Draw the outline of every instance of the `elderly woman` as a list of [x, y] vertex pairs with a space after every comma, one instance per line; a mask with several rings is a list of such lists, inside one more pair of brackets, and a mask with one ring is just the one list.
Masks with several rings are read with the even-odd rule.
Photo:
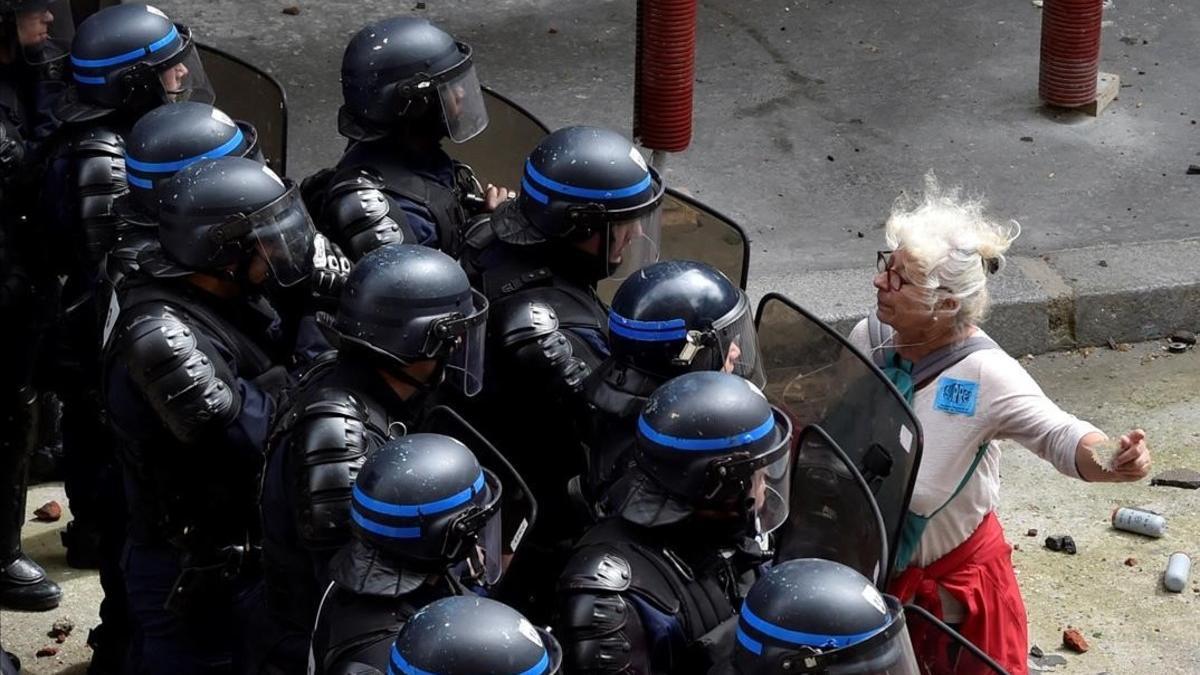
[[[1027, 618], [1011, 562], [1011, 551], [995, 512], [999, 504], [1000, 450], [995, 441], [1005, 438], [1020, 443], [1069, 477], [1090, 481], [1136, 481], [1147, 475], [1151, 461], [1141, 429], [1121, 435], [1116, 453], [1094, 453], [1108, 438], [1092, 425], [1064, 411], [1048, 398], [1026, 371], [978, 328], [988, 308], [987, 276], [999, 270], [1020, 226], [998, 224], [985, 217], [981, 202], [962, 199], [956, 191], [943, 191], [930, 175], [923, 200], [898, 202], [886, 225], [887, 250], [878, 259], [876, 315], [857, 325], [850, 341], [874, 358], [908, 399], [924, 429], [924, 449], [901, 544], [897, 549], [897, 571], [889, 590], [905, 601], [914, 601], [946, 620], [1013, 674], [1027, 673]], [[913, 638], [925, 658], [947, 659], [945, 647], [922, 644], [920, 636]]]

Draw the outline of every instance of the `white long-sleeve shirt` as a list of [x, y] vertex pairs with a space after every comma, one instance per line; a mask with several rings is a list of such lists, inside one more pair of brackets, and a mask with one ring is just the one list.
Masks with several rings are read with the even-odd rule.
[[[999, 505], [1001, 453], [995, 440], [1014, 440], [1055, 466], [1063, 475], [1078, 478], [1074, 455], [1080, 439], [1097, 428], [1064, 411], [1048, 398], [1021, 365], [999, 348], [976, 351], [941, 373], [934, 381], [916, 392], [912, 406], [923, 428], [925, 444], [909, 510], [921, 515], [931, 514], [949, 499], [969, 468], [981, 444], [989, 445], [973, 476], [954, 500], [929, 521], [910, 564], [925, 567], [947, 554], [971, 536], [987, 514]], [[865, 319], [852, 330], [849, 340], [867, 355], [871, 350]], [[958, 380], [957, 399], [947, 399], [946, 379]], [[954, 608], [947, 606], [947, 618], [953, 621]]]

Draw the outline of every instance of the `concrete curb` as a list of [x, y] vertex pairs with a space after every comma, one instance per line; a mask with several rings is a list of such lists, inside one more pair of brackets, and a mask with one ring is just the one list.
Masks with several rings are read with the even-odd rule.
[[[1100, 246], [1059, 251], [1036, 257], [1010, 257], [1008, 267], [991, 280], [992, 312], [984, 328], [1013, 356], [1105, 344], [1111, 339], [1117, 342], [1134, 342], [1161, 338], [1176, 329], [1200, 329], [1200, 238], [1176, 241]], [[756, 276], [752, 265], [749, 293], [756, 298], [770, 291], [784, 293], [846, 334], [874, 306], [873, 267], [796, 273], [780, 272]]]

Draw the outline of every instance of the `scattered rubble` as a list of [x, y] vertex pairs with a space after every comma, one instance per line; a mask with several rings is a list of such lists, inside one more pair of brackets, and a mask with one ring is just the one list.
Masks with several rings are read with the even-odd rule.
[[47, 645], [37, 650], [36, 655], [37, 658], [51, 657], [57, 655], [59, 651], [59, 647], [51, 645]]
[[1135, 567], [1138, 563], [1137, 558], [1129, 557], [1124, 561], [1124, 565], [1131, 567]]
[[41, 522], [57, 522], [62, 517], [62, 506], [56, 501], [50, 501], [45, 504], [34, 511], [34, 520]]
[[1086, 640], [1078, 629], [1069, 626], [1063, 633], [1063, 646], [1078, 653], [1086, 653], [1090, 648]]
[[61, 644], [70, 636], [75, 627], [73, 622], [68, 618], [62, 618], [55, 621], [47, 635]]
[[295, 16], [300, 14], [301, 10], [299, 6], [294, 5], [285, 7], [281, 10], [283, 14], [291, 16]]
[[1073, 555], [1077, 553], [1076, 545], [1073, 539], [1070, 535], [1054, 535], [1046, 537], [1044, 544], [1046, 548], [1052, 551], [1061, 551]]
[[1197, 337], [1195, 333], [1185, 330], [1177, 330], [1170, 334], [1170, 340], [1176, 342], [1181, 342], [1189, 345], [1193, 345], [1197, 344]]
[[1038, 645], [1034, 644], [1030, 650], [1030, 656], [1040, 659], [1044, 656], [1044, 652]]
[[1038, 534], [1038, 529], [1034, 528], [1029, 528], [1026, 533], [1026, 536], [1031, 537], [1036, 537]]
[[1190, 469], [1172, 469], [1161, 472], [1153, 477], [1150, 484], [1153, 486], [1158, 486], [1173, 487], [1187, 489], [1200, 489], [1200, 472]]

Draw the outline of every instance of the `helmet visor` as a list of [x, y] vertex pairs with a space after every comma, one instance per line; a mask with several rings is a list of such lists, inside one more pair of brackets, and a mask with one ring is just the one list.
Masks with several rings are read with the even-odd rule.
[[609, 225], [606, 252], [606, 258], [610, 271], [609, 278], [615, 281], [620, 281], [632, 275], [642, 268], [659, 261], [661, 240], [661, 201], [651, 208], [632, 218], [611, 221]]
[[454, 318], [434, 323], [435, 338], [452, 343], [451, 352], [446, 364], [446, 372], [447, 380], [467, 397], [476, 396], [482, 389], [484, 362], [484, 351], [488, 305], [486, 298], [482, 293], [472, 290], [474, 311], [470, 316]]
[[293, 185], [286, 193], [273, 203], [246, 217], [255, 241], [258, 253], [264, 258], [276, 283], [285, 287], [292, 286], [309, 277], [313, 267], [312, 255], [314, 246], [315, 228], [303, 204], [298, 190]]
[[449, 528], [443, 552], [445, 558], [464, 560], [455, 568], [465, 582], [487, 586], [496, 584], [504, 573], [503, 559], [502, 496], [502, 487], [498, 478], [490, 470], [482, 469], [486, 483], [488, 499], [485, 505], [467, 511]]
[[30, 9], [16, 12], [15, 17], [17, 37], [25, 61], [32, 65], [41, 65], [63, 59], [68, 55], [74, 31], [70, 0], [52, 0], [47, 2], [31, 3]]
[[757, 332], [750, 309], [749, 301], [742, 292], [742, 300], [729, 318], [721, 320], [714, 328], [717, 343], [715, 356], [722, 359], [718, 370], [743, 377], [761, 388], [765, 386], [766, 378], [759, 347]]
[[448, 79], [438, 84], [438, 94], [448, 136], [454, 143], [462, 143], [476, 136], [486, 128], [489, 120], [478, 77], [474, 65], [470, 65]]
[[215, 101], [215, 94], [194, 44], [189, 39], [187, 45], [179, 55], [155, 68], [165, 101], [174, 103], [188, 101], [211, 104]]
[[786, 521], [788, 512], [790, 485], [790, 453], [784, 452], [773, 462], [755, 471], [752, 476], [750, 496], [753, 500], [753, 511], [756, 525], [754, 534], [759, 535], [768, 534], [776, 529]]

